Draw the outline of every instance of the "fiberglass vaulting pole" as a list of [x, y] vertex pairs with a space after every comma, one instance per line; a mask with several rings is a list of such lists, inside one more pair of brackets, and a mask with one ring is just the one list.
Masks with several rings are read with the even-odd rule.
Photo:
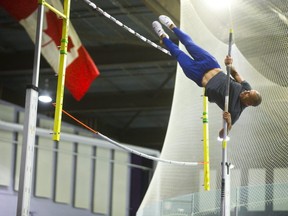
[[[230, 163], [227, 162], [227, 141], [228, 127], [227, 123], [224, 119], [223, 121], [223, 125], [224, 131], [222, 145], [222, 164], [221, 162], [222, 169], [221, 190], [221, 216], [230, 216]], [[226, 66], [227, 74], [226, 90], [225, 95], [225, 102], [224, 111], [228, 113], [229, 101], [230, 80], [230, 74], [232, 65], [230, 64]], [[231, 56], [232, 42], [232, 37], [233, 31], [234, 30], [230, 29], [229, 38], [229, 43], [228, 56]]]

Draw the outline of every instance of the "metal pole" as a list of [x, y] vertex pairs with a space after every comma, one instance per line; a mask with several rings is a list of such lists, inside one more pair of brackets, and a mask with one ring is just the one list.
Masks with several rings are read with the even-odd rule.
[[37, 112], [38, 102], [38, 87], [39, 75], [40, 61], [41, 49], [42, 27], [44, 10], [44, 6], [39, 3], [38, 10], [37, 27], [36, 36], [34, 57], [33, 76], [31, 85], [27, 86], [26, 94], [25, 111], [24, 123], [23, 134], [23, 140], [21, 157], [21, 161], [20, 174], [18, 195], [17, 206], [17, 216], [29, 216], [31, 194], [32, 178], [33, 173], [34, 153], [35, 140], [36, 128]]
[[[223, 120], [223, 124], [224, 132], [222, 144], [222, 165], [221, 163], [222, 169], [221, 190], [221, 216], [230, 216], [230, 163], [227, 162], [227, 137], [228, 131], [227, 124], [225, 120]], [[227, 73], [226, 92], [225, 97], [225, 102], [224, 111], [228, 113], [229, 101], [230, 80], [231, 65], [227, 65], [226, 67]], [[232, 42], [232, 36], [233, 32], [231, 28], [229, 34], [229, 43], [228, 56], [231, 56]]]

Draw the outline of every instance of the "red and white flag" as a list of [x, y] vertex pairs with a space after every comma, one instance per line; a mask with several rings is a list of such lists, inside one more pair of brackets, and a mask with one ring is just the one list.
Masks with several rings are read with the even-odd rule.
[[[80, 100], [88, 90], [94, 79], [100, 74], [92, 59], [82, 44], [78, 36], [71, 23], [69, 25], [69, 32], [67, 54], [67, 62], [65, 82], [65, 86], [71, 93], [76, 100]], [[61, 42], [62, 30], [62, 20], [57, 17], [56, 14], [45, 7], [45, 12], [43, 22], [43, 32], [41, 53], [57, 74], [58, 73], [59, 55], [60, 55], [59, 48]], [[38, 0], [0, 0], [0, 6], [4, 8], [10, 15], [17, 19], [27, 32], [32, 40], [35, 42], [36, 32], [37, 16]], [[63, 6], [59, 0], [47, 0], [47, 3], [51, 4], [55, 8], [62, 12], [63, 10]]]

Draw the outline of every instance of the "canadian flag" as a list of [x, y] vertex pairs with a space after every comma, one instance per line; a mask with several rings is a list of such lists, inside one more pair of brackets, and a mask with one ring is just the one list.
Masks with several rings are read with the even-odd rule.
[[[79, 101], [85, 95], [93, 81], [100, 73], [87, 51], [83, 46], [76, 32], [71, 23], [69, 25], [69, 32], [67, 54], [67, 62], [65, 82], [65, 86], [71, 93], [75, 99]], [[43, 32], [41, 53], [54, 70], [58, 74], [59, 55], [60, 55], [59, 49], [62, 33], [62, 20], [57, 17], [56, 14], [45, 7], [45, 12], [43, 22]], [[0, 6], [4, 8], [10, 15], [17, 19], [27, 32], [33, 41], [35, 43], [36, 32], [37, 16], [38, 0], [0, 0]], [[63, 6], [59, 0], [45, 0], [52, 6], [62, 12], [63, 10]]]

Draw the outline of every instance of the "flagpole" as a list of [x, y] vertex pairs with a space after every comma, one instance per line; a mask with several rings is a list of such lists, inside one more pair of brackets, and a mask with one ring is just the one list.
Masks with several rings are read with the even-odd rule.
[[27, 86], [26, 93], [25, 111], [23, 133], [23, 139], [21, 157], [21, 161], [19, 183], [17, 203], [17, 216], [29, 216], [30, 208], [30, 203], [32, 187], [33, 166], [34, 162], [34, 149], [35, 145], [36, 125], [37, 116], [38, 100], [38, 93], [39, 71], [40, 65], [41, 45], [43, 22], [44, 7], [41, 3], [38, 6], [37, 24], [35, 45], [33, 73], [32, 84]]

